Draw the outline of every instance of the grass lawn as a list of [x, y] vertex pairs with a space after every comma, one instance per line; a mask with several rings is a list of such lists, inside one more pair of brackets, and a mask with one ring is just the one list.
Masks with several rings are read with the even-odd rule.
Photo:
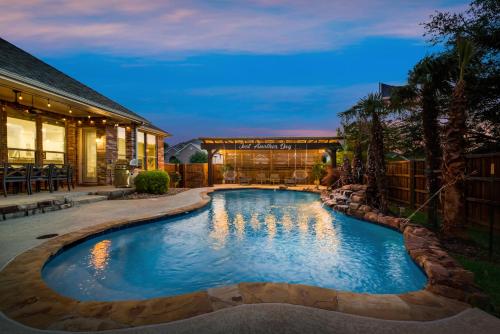
[[[468, 238], [478, 251], [472, 255], [469, 253], [460, 254], [455, 252], [449, 252], [464, 268], [473, 272], [475, 276], [475, 283], [491, 298], [491, 305], [484, 310], [500, 318], [500, 234], [495, 234], [493, 244], [493, 254], [490, 260], [488, 255], [489, 235], [488, 231], [478, 227], [471, 227], [467, 229]], [[418, 212], [412, 217], [411, 221], [416, 224], [422, 225], [432, 230], [435, 230], [434, 226], [427, 225], [427, 216], [425, 212]], [[398, 216], [400, 212], [398, 205], [391, 205], [390, 210], [394, 215]], [[405, 207], [402, 217], [409, 217], [414, 211]]]

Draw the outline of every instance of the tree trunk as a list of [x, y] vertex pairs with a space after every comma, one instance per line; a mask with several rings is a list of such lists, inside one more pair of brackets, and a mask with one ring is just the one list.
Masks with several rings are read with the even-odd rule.
[[353, 163], [352, 172], [354, 180], [354, 182], [358, 184], [362, 184], [363, 182], [363, 174], [364, 176], [362, 157], [362, 149], [361, 144], [358, 140], [355, 145]]
[[446, 124], [443, 154], [443, 180], [444, 184], [451, 184], [444, 190], [443, 233], [450, 235], [461, 235], [463, 231], [465, 223], [465, 184], [464, 180], [466, 167], [465, 154], [465, 140], [464, 135], [466, 131], [466, 117], [465, 82], [462, 80], [457, 83], [454, 89], [450, 106], [448, 112], [448, 124]]
[[376, 179], [376, 168], [374, 151], [373, 147], [374, 147], [373, 143], [370, 143], [368, 150], [367, 166], [366, 169], [367, 183], [366, 194], [367, 204], [372, 207], [377, 208], [378, 206], [377, 186]]
[[352, 184], [353, 182], [352, 168], [351, 167], [350, 160], [346, 157], [344, 157], [343, 162], [341, 176], [341, 181], [342, 185]]
[[383, 213], [387, 213], [388, 209], [387, 192], [387, 186], [386, 173], [383, 136], [383, 130], [378, 113], [375, 111], [372, 116], [372, 132], [371, 145], [373, 145], [373, 153], [375, 161], [375, 175], [378, 203], [378, 209]]
[[[434, 92], [429, 87], [424, 87], [422, 94], [422, 123], [425, 152], [425, 172], [427, 189], [430, 196], [439, 190], [439, 181], [437, 172], [440, 168], [441, 148], [439, 133], [438, 115], [437, 102], [434, 96]], [[428, 223], [437, 228], [437, 220], [438, 198], [436, 195], [428, 204], [428, 217], [427, 219]]]

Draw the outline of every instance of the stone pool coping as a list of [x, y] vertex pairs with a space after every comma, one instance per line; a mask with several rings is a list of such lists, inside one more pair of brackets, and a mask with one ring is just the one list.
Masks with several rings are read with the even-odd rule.
[[[244, 283], [176, 296], [166, 297], [135, 301], [118, 301], [110, 302], [80, 301], [60, 295], [46, 285], [41, 276], [41, 269], [49, 259], [62, 249], [81, 240], [109, 230], [148, 222], [152, 220], [174, 216], [202, 208], [210, 202], [209, 193], [218, 190], [243, 189], [275, 189], [279, 187], [226, 185], [218, 188], [208, 188], [200, 194], [200, 200], [195, 204], [134, 220], [116, 220], [88, 227], [56, 237], [19, 255], [7, 264], [0, 273], [0, 309], [7, 317], [28, 326], [40, 329], [81, 331], [115, 329], [155, 324], [184, 319], [228, 307], [232, 307], [243, 304], [268, 303], [288, 303], [384, 319], [425, 321], [440, 319], [457, 314], [470, 306], [465, 303], [438, 295], [430, 289], [401, 294], [389, 294], [381, 295], [352, 293], [304, 285], [280, 283]], [[320, 192], [313, 188], [294, 187], [289, 190]], [[411, 254], [411, 248], [407, 243], [407, 248]]]

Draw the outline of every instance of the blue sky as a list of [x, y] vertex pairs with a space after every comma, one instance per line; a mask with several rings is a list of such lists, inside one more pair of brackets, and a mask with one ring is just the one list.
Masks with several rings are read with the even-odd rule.
[[466, 1], [401, 1], [373, 0], [332, 1], [268, 0], [242, 1], [96, 1], [31, 1], [0, 3], [0, 11], [10, 14], [0, 19], [0, 29], [3, 37], [129, 108], [141, 114], [174, 135], [168, 142], [173, 143], [200, 136], [333, 135], [340, 122], [335, 114], [346, 109], [364, 95], [377, 90], [378, 82], [401, 84], [414, 63], [434, 50], [423, 40], [421, 23], [436, 10], [462, 11], [466, 5]]

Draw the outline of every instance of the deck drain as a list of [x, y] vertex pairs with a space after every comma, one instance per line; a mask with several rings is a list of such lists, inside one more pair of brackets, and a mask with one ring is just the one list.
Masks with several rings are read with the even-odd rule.
[[52, 238], [58, 236], [58, 234], [54, 233], [50, 234], [41, 235], [35, 238], [38, 239], [47, 239]]

